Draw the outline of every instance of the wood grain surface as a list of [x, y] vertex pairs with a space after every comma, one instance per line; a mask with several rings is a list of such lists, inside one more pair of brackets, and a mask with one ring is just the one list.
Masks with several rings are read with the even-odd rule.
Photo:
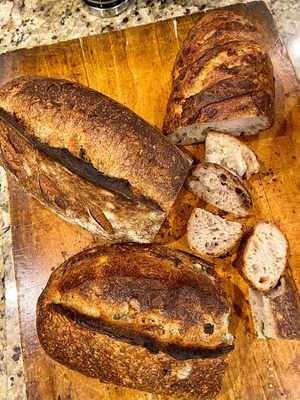
[[[177, 52], [185, 36], [200, 15], [195, 15], [117, 32], [1, 55], [0, 60], [0, 84], [18, 76], [29, 74], [70, 79], [92, 87], [127, 105], [152, 124], [161, 127], [171, 83], [171, 70]], [[9, 181], [13, 238], [13, 251], [17, 284], [28, 399], [56, 400], [118, 400], [164, 399], [164, 396], [153, 395], [111, 385], [105, 385], [69, 370], [48, 358], [40, 348], [35, 329], [35, 309], [36, 301], [52, 270], [68, 257], [85, 248], [102, 241], [78, 227], [68, 224], [42, 206], [23, 191], [11, 177]], [[300, 89], [292, 67], [278, 37], [272, 18], [262, 2], [232, 6], [260, 26], [275, 68], [277, 117], [274, 127], [249, 140], [259, 157], [262, 166], [260, 175], [251, 180], [251, 187], [255, 200], [255, 212], [246, 222], [249, 226], [257, 219], [268, 219], [278, 223], [287, 235], [290, 245], [290, 265], [298, 290], [300, 289], [300, 132]], [[236, 336], [236, 348], [230, 357], [230, 365], [224, 378], [223, 387], [218, 400], [234, 399], [239, 400], [295, 400], [300, 399], [300, 343], [280, 340], [261, 341], [254, 338], [247, 301], [247, 287], [234, 268], [230, 266], [230, 258], [218, 262], [217, 269], [219, 274], [227, 278], [226, 287], [234, 308], [232, 328]], [[188, 251], [184, 236], [186, 220], [194, 206], [201, 203], [184, 189], [156, 240]], [[200, 160], [203, 153], [203, 145], [187, 146], [186, 150]]]

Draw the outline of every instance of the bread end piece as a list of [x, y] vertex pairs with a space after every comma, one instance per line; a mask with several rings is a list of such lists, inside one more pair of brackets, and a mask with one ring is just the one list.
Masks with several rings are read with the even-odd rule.
[[269, 292], [265, 294], [254, 289], [250, 288], [249, 291], [249, 300], [253, 323], [256, 334], [259, 339], [279, 339], [300, 340], [300, 307], [299, 296], [292, 277], [291, 276], [289, 271], [287, 270], [284, 276], [281, 277], [276, 287]]

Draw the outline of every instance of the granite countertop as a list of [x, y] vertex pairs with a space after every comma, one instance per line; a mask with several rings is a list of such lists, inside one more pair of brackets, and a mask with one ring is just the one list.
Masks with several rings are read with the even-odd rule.
[[[112, 19], [101, 19], [97, 13], [92, 11], [79, 0], [0, 0], [0, 53], [62, 41], [84, 36], [150, 23], [168, 18], [175, 17], [215, 7], [220, 7], [234, 3], [237, 1], [225, 0], [214, 1], [210, 0], [169, 1], [133, 0], [127, 11], [121, 15]], [[6, 175], [4, 170], [0, 167], [0, 207], [2, 214], [0, 222], [0, 228], [2, 232], [0, 247], [0, 399], [17, 400], [26, 399], [22, 362], [18, 313], [17, 294], [12, 258], [10, 221], [9, 214], [9, 204]], [[282, 37], [286, 43], [293, 62], [300, 69], [300, 0], [271, 0], [269, 4]]]

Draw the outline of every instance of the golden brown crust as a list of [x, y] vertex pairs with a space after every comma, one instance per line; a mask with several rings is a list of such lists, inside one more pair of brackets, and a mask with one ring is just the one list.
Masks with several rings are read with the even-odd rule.
[[0, 138], [1, 162], [33, 196], [68, 221], [78, 224], [96, 234], [102, 235], [112, 240], [124, 241], [151, 242], [158, 231], [179, 191], [189, 170], [189, 161], [176, 147], [168, 143], [157, 131], [126, 108], [99, 93], [74, 83], [55, 79], [26, 77], [10, 82], [0, 90], [0, 122]]
[[[224, 293], [217, 285], [214, 279], [200, 270], [206, 266], [200, 259], [180, 252], [153, 245], [148, 246], [128, 245], [112, 245], [87, 250], [73, 257], [52, 273], [47, 286], [40, 297], [37, 308], [37, 329], [40, 341], [46, 352], [58, 361], [89, 376], [96, 377], [105, 382], [110, 382], [156, 393], [176, 394], [188, 399], [192, 395], [202, 399], [214, 397], [220, 389], [221, 379], [226, 365], [223, 352], [227, 348], [221, 343], [213, 346], [216, 350], [209, 350], [209, 342], [205, 343], [205, 337], [227, 333], [228, 307]], [[197, 335], [193, 338], [189, 335], [190, 329], [193, 325], [198, 327]], [[164, 317], [164, 322], [159, 324], [160, 317]]]
[[[240, 118], [240, 112], [235, 110], [236, 107], [227, 108], [227, 103], [234, 102], [235, 106], [241, 105], [243, 109], [243, 117], [251, 117], [256, 116], [265, 118], [265, 123], [266, 128], [272, 125], [274, 118], [274, 93], [273, 70], [271, 61], [265, 50], [259, 43], [260, 38], [256, 27], [244, 18], [231, 12], [224, 12], [223, 19], [220, 13], [208, 12], [196, 25], [191, 31], [184, 43], [176, 59], [173, 75], [173, 85], [162, 130], [167, 134], [171, 134], [177, 130], [193, 124], [200, 124], [225, 120], [236, 120]], [[245, 98], [249, 99], [245, 104]]]
[[[268, 294], [266, 296], [270, 302], [270, 306], [272, 310], [276, 323], [277, 331], [277, 337], [287, 339], [300, 339], [300, 302], [295, 283], [290, 273], [287, 268], [284, 276], [280, 279], [279, 283], [276, 287], [277, 291], [273, 290]], [[283, 291], [279, 290], [281, 285], [283, 286]]]
[[199, 59], [206, 51], [220, 45], [238, 40], [257, 40], [260, 36], [255, 26], [241, 16], [229, 11], [220, 10], [207, 12], [191, 30], [187, 37], [184, 41], [181, 49], [177, 56], [175, 64], [173, 77], [176, 78], [181, 70], [183, 68]]
[[151, 241], [165, 218], [165, 212], [151, 208], [143, 203], [133, 202], [118, 194], [111, 192], [93, 184], [66, 169], [60, 164], [36, 149], [33, 145], [20, 135], [0, 121], [0, 162], [23, 186], [28, 192], [67, 221], [78, 224], [92, 232], [112, 240], [125, 241]]
[[66, 149], [75, 157], [87, 160], [99, 171], [106, 176], [114, 178], [127, 180], [135, 191], [140, 192], [160, 205], [164, 210], [168, 210], [173, 202], [182, 184], [188, 169], [188, 162], [177, 148], [169, 144], [158, 131], [124, 106], [100, 93], [76, 83], [58, 79], [37, 77], [21, 77], [5, 85], [0, 91], [0, 107], [15, 115], [33, 137], [49, 147]]
[[287, 268], [284, 275], [280, 279], [276, 287], [267, 293], [263, 293], [259, 291], [252, 289], [249, 290], [249, 299], [252, 316], [256, 332], [259, 338], [267, 338], [295, 340], [300, 340], [300, 302], [295, 283], [288, 268]]

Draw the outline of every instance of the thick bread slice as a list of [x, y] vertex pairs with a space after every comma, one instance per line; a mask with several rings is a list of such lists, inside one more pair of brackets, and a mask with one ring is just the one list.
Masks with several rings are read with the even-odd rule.
[[203, 164], [199, 164], [192, 170], [192, 176], [188, 179], [187, 186], [192, 192], [208, 203], [222, 210], [240, 217], [244, 217], [248, 215], [253, 205], [251, 194], [243, 181], [237, 176], [233, 174], [228, 170], [216, 164], [208, 163]]
[[177, 148], [169, 143], [158, 130], [151, 126], [129, 109], [104, 95], [74, 82], [42, 77], [22, 77], [6, 84], [0, 90], [0, 161], [32, 195], [68, 221], [79, 224], [93, 233], [102, 235], [111, 240], [146, 242], [152, 241], [176, 198], [188, 172], [190, 162]]
[[246, 177], [248, 179], [253, 174], [258, 173], [259, 169], [259, 164], [256, 155], [252, 149], [238, 139], [226, 134], [217, 132], [209, 132], [206, 139], [205, 146], [205, 161], [221, 165], [242, 178]]
[[244, 248], [242, 256], [242, 274], [255, 289], [265, 292], [275, 287], [285, 269], [287, 263], [288, 245], [286, 237], [278, 227], [272, 223], [266, 222], [260, 222], [255, 227], [252, 233], [248, 239]]
[[[272, 125], [274, 118], [274, 91], [273, 68], [270, 58], [265, 49], [261, 44], [261, 38], [256, 27], [242, 16], [231, 12], [225, 12], [223, 20], [219, 13], [209, 12], [196, 24], [185, 41], [177, 57], [173, 72], [173, 83], [172, 90], [168, 103], [163, 129], [172, 143], [184, 145], [203, 141], [208, 130], [218, 130], [230, 133], [235, 136], [253, 134]], [[235, 107], [230, 106], [234, 100]]]
[[300, 340], [300, 302], [296, 287], [292, 277], [287, 269], [284, 275], [280, 279], [275, 287], [266, 294], [251, 288], [249, 290], [249, 302], [255, 330], [258, 338], [263, 339], [269, 338], [278, 339], [293, 339]]
[[243, 225], [237, 222], [228, 221], [220, 217], [200, 208], [195, 208], [188, 222], [187, 231], [187, 237], [188, 243], [191, 249], [200, 254], [218, 257], [228, 254], [233, 247], [237, 246], [243, 234]]
[[41, 344], [49, 356], [71, 368], [102, 381], [162, 394], [176, 394], [181, 398], [193, 398], [208, 399], [215, 396], [220, 389], [221, 379], [225, 367], [224, 354], [233, 347], [227, 344], [231, 337], [228, 331], [229, 307], [224, 293], [214, 278], [205, 272], [207, 265], [198, 258], [159, 246], [113, 245], [89, 249], [69, 259], [53, 272], [46, 287], [40, 296], [37, 307], [37, 331]]

